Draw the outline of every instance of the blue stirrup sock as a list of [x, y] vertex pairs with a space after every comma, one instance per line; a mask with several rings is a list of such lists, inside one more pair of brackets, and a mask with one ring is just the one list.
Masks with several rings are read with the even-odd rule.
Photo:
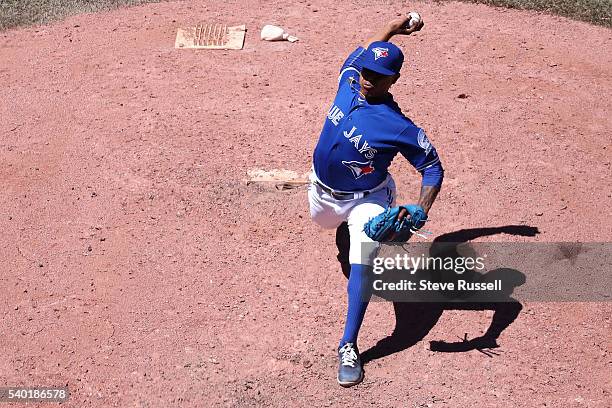
[[352, 343], [356, 345], [358, 335], [372, 292], [370, 271], [372, 267], [367, 265], [357, 264], [351, 264], [350, 274], [347, 287], [348, 297], [348, 309], [344, 333], [340, 345], [341, 346], [347, 343]]

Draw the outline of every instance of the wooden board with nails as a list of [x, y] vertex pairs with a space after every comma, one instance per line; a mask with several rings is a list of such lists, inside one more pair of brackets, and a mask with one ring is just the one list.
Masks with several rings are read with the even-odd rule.
[[200, 23], [195, 26], [178, 29], [175, 42], [175, 48], [192, 49], [243, 49], [246, 30], [246, 25], [228, 26], [226, 24], [214, 23]]

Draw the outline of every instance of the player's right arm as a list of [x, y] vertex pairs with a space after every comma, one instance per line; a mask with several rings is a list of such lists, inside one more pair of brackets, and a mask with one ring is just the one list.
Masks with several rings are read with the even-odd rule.
[[362, 66], [361, 64], [362, 56], [365, 50], [372, 42], [379, 41], [387, 41], [395, 35], [408, 35], [421, 29], [424, 25], [422, 21], [418, 24], [411, 28], [407, 28], [411, 18], [410, 16], [406, 16], [391, 21], [380, 29], [380, 30], [350, 54], [343, 64], [338, 79], [338, 83], [342, 84], [347, 78], [351, 77], [357, 80], [360, 74]]
[[362, 65], [363, 54], [366, 50], [360, 46], [349, 55], [345, 61], [342, 66], [339, 74], [338, 81], [339, 85], [351, 77], [358, 80], [361, 71]]
[[417, 31], [421, 30], [424, 24], [423, 21], [411, 28], [408, 27], [411, 17], [409, 16], [404, 16], [391, 21], [384, 26], [365, 42], [361, 47], [366, 48], [373, 42], [378, 41], [388, 41], [395, 35], [409, 35]]

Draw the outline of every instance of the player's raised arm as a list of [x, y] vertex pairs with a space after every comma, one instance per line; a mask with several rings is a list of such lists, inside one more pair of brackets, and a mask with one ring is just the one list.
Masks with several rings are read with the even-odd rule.
[[367, 48], [372, 42], [379, 41], [388, 41], [395, 35], [409, 35], [417, 31], [421, 30], [424, 25], [423, 21], [421, 20], [412, 27], [408, 27], [412, 18], [409, 14], [408, 16], [403, 17], [392, 20], [384, 26], [363, 44], [363, 48]]

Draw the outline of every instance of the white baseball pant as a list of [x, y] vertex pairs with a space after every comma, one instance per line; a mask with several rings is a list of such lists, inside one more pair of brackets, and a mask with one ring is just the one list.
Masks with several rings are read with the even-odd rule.
[[383, 184], [376, 187], [373, 192], [362, 198], [345, 200], [337, 200], [314, 183], [316, 176], [312, 170], [308, 189], [311, 219], [325, 229], [335, 229], [343, 222], [347, 221], [350, 235], [349, 263], [354, 264], [372, 265], [373, 261], [377, 254], [379, 245], [365, 234], [363, 230], [364, 224], [387, 209], [395, 204], [396, 192], [395, 182], [390, 175]]

